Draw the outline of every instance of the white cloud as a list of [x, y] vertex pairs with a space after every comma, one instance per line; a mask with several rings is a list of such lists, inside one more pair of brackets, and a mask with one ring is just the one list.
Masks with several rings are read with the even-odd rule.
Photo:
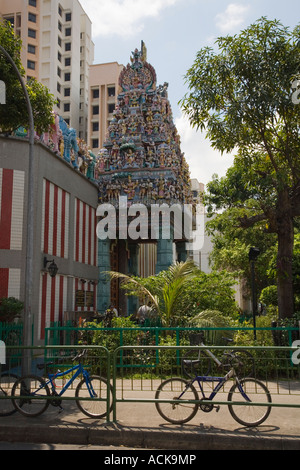
[[191, 127], [186, 116], [183, 115], [175, 120], [175, 124], [181, 139], [181, 149], [185, 154], [186, 159], [190, 169], [191, 178], [197, 178], [199, 182], [206, 184], [212, 179], [212, 176], [215, 172], [220, 177], [226, 175], [226, 171], [233, 163], [234, 156], [229, 154], [222, 154], [212, 148], [208, 139], [206, 139], [204, 134]]
[[233, 31], [244, 23], [245, 17], [250, 7], [246, 5], [242, 5], [235, 3], [230, 3], [227, 7], [224, 13], [219, 13], [216, 17], [216, 26], [224, 33], [229, 33]]
[[150, 0], [81, 0], [82, 6], [93, 22], [93, 36], [115, 36], [128, 37], [141, 32], [144, 27], [143, 21], [148, 18], [157, 18], [164, 8], [174, 5], [182, 0]]

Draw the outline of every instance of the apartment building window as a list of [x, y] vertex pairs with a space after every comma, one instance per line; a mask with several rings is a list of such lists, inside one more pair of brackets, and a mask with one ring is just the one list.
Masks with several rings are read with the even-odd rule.
[[61, 71], [60, 67], [57, 67], [57, 74], [60, 78], [61, 76]]
[[92, 139], [92, 148], [94, 149], [99, 148], [99, 139]]
[[93, 132], [98, 132], [99, 130], [99, 122], [93, 122], [92, 124], [92, 128]]
[[99, 115], [99, 106], [95, 105], [97, 106], [93, 106], [92, 109], [93, 116], [94, 115]]
[[58, 38], [58, 44], [61, 48], [62, 44], [62, 40], [59, 36]]
[[115, 87], [108, 87], [108, 97], [114, 97], [115, 95]]
[[57, 83], [57, 90], [60, 94], [61, 92], [61, 85], [58, 81]]
[[92, 91], [92, 95], [93, 99], [95, 99], [99, 98], [100, 94], [100, 93], [99, 89], [93, 89]]
[[58, 53], [58, 61], [61, 62], [62, 62], [62, 55], [59, 51]]
[[58, 28], [61, 33], [62, 31], [62, 25], [60, 21], [58, 21]]
[[33, 54], [37, 53], [36, 52], [36, 46], [29, 44], [28, 45], [28, 49], [27, 47], [28, 53]]
[[70, 12], [68, 13], [66, 13], [66, 22], [70, 22], [72, 19], [72, 13]]
[[71, 51], [71, 43], [67, 42], [69, 43], [65, 43], [65, 50], [66, 52]]
[[37, 7], [37, 1], [35, 0], [29, 0], [28, 3], [30, 6]]
[[28, 37], [36, 39], [36, 30], [30, 29], [29, 27], [28, 32]]
[[69, 57], [67, 58], [65, 58], [65, 66], [67, 67], [71, 65], [71, 58]]
[[65, 82], [69, 82], [71, 79], [71, 74], [69, 73], [65, 73]]
[[15, 17], [13, 16], [9, 16], [11, 17], [5, 17], [4, 19], [5, 23], [10, 23], [13, 28], [15, 24]]
[[61, 6], [59, 4], [58, 8], [58, 12], [61, 17], [62, 17], [62, 11], [63, 11]]
[[65, 103], [64, 106], [64, 112], [70, 112], [70, 103]]
[[34, 14], [30, 12], [28, 14], [28, 21], [35, 23], [37, 22], [37, 16]]
[[115, 108], [115, 104], [109, 104], [108, 107], [108, 113], [111, 114], [114, 112]]
[[35, 70], [36, 66], [35, 62], [33, 61], [28, 60], [27, 63], [27, 67], [28, 69]]
[[68, 37], [70, 37], [72, 33], [72, 28], [66, 28], [65, 32], [65, 36]]
[[64, 91], [64, 95], [65, 97], [69, 97], [71, 94], [71, 89], [69, 88], [65, 88]]

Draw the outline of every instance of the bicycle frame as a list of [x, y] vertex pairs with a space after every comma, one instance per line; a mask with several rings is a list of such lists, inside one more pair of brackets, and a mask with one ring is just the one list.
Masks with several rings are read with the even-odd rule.
[[[202, 395], [203, 400], [205, 398], [211, 402], [223, 386], [230, 378], [235, 377], [237, 382], [238, 388], [241, 394], [246, 401], [251, 401], [243, 389], [239, 381], [233, 368], [223, 377], [207, 376], [198, 376], [196, 375], [194, 379], [189, 383], [186, 389], [191, 385], [197, 382]], [[205, 397], [204, 390], [202, 384], [204, 382], [217, 382], [217, 384], [211, 393], [209, 397]], [[222, 364], [221, 361], [208, 349], [204, 349], [204, 351], [216, 364], [219, 368]], [[181, 398], [186, 390], [178, 397]], [[199, 345], [205, 347], [203, 342]], [[201, 351], [199, 350], [199, 356]]]
[[54, 380], [58, 378], [63, 377], [68, 374], [73, 372], [76, 371], [76, 372], [71, 378], [65, 385], [57, 396], [62, 396], [65, 392], [81, 373], [82, 373], [84, 378], [85, 378], [88, 389], [91, 397], [95, 396], [95, 393], [91, 386], [89, 382], [89, 373], [83, 368], [82, 364], [79, 364], [63, 372], [58, 372], [54, 374], [48, 374], [48, 379], [50, 380], [46, 381], [47, 385], [51, 384], [51, 388], [53, 392], [56, 392], [56, 386]]
[[[196, 376], [190, 384], [194, 384], [196, 381], [197, 382], [202, 395], [202, 398], [206, 398], [208, 400], [213, 400], [213, 399], [227, 381], [231, 378], [235, 376], [235, 374], [234, 369], [231, 369], [226, 375], [222, 377], [208, 376]], [[204, 390], [201, 382], [207, 383], [208, 382], [217, 382], [217, 384], [211, 393], [209, 397], [205, 397], [204, 392]]]

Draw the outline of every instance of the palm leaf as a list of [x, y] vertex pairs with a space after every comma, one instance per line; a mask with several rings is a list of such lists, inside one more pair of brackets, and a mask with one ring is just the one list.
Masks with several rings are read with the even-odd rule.
[[115, 279], [121, 280], [121, 284], [127, 284], [126, 289], [129, 290], [133, 287], [136, 292], [138, 297], [147, 297], [152, 305], [153, 309], [154, 307], [160, 316], [160, 308], [157, 296], [155, 296], [140, 282], [136, 279], [128, 275], [121, 273], [113, 271], [108, 271], [104, 274], [108, 274], [112, 280]]

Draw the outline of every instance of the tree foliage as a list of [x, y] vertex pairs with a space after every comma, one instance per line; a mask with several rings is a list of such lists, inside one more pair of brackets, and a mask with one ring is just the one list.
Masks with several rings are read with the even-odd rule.
[[[8, 59], [0, 53], [0, 79], [6, 84], [6, 104], [0, 106], [0, 130], [5, 133], [10, 133], [21, 126], [27, 128], [29, 121], [28, 112], [23, 90], [19, 80]], [[26, 85], [33, 111], [35, 126], [36, 131], [40, 134], [48, 130], [53, 121], [53, 116], [52, 112], [54, 107], [55, 101], [54, 97], [50, 94], [48, 89], [40, 83], [32, 78]], [[15, 63], [23, 79], [25, 79], [25, 71], [21, 61], [21, 57], [22, 41], [15, 33], [10, 23], [0, 23], [0, 44], [9, 54]]]
[[127, 290], [128, 295], [133, 295], [138, 297], [141, 303], [145, 303], [152, 307], [162, 322], [163, 326], [186, 326], [194, 316], [205, 310], [217, 310], [228, 316], [233, 316], [237, 312], [237, 308], [234, 298], [234, 278], [230, 273], [224, 272], [214, 272], [210, 274], [206, 274], [196, 267], [193, 261], [188, 261], [180, 263], [176, 262], [167, 270], [162, 272], [155, 276], [149, 276], [148, 278], [132, 277], [124, 274], [112, 272], [110, 274], [112, 278], [117, 278], [122, 280], [122, 287]]
[[277, 262], [277, 276], [279, 311], [282, 317], [293, 315], [292, 262], [295, 220], [300, 214], [300, 141], [299, 136], [300, 106], [296, 106], [292, 100], [292, 81], [299, 75], [300, 53], [299, 43], [300, 35], [300, 25], [291, 31], [279, 22], [262, 18], [238, 35], [219, 38], [216, 42], [220, 53], [215, 53], [212, 48], [205, 48], [199, 51], [193, 66], [187, 71], [186, 78], [190, 91], [181, 102], [183, 111], [187, 114], [192, 125], [205, 131], [213, 147], [223, 152], [236, 152], [235, 163], [223, 179], [216, 178], [209, 187], [209, 202], [212, 207], [229, 210], [227, 215], [235, 220], [237, 228], [248, 228], [259, 224], [266, 233], [276, 234], [278, 243]]

